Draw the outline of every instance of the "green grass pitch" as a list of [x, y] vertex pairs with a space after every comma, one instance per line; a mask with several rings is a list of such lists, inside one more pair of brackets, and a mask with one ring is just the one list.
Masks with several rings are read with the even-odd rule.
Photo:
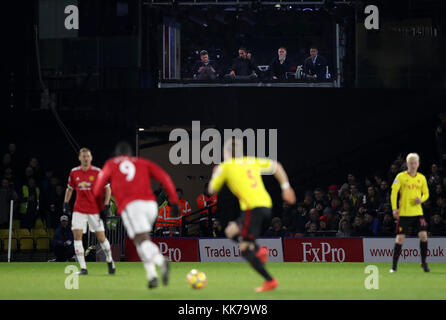
[[[207, 299], [218, 300], [233, 299], [237, 300], [260, 299], [298, 300], [303, 299], [446, 299], [446, 264], [430, 263], [431, 273], [424, 273], [418, 263], [400, 263], [398, 273], [389, 274], [390, 263], [374, 263], [379, 269], [379, 290], [365, 290], [364, 282], [366, 278], [365, 267], [373, 263], [268, 263], [267, 268], [281, 285], [274, 291], [255, 294], [254, 289], [262, 283], [261, 277], [252, 270], [247, 263], [171, 263], [171, 280], [169, 286], [148, 290], [144, 269], [141, 263], [117, 262], [117, 273], [112, 276], [107, 274], [107, 265], [103, 263], [88, 263], [89, 275], [79, 277], [79, 288], [75, 290], [67, 290], [64, 285], [67, 276], [64, 272], [67, 265], [78, 265], [74, 263], [33, 263], [17, 262], [15, 263], [0, 263], [0, 299], [97, 299], [101, 300], [120, 299], [148, 299], [203, 300]], [[193, 267], [207, 273], [208, 285], [202, 290], [194, 290], [188, 287], [185, 276]]]

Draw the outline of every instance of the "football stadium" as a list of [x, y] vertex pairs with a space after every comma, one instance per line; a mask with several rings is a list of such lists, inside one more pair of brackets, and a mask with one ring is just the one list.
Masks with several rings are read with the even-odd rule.
[[27, 0], [7, 1], [7, 14], [15, 19], [4, 30], [3, 88], [0, 133], [0, 300], [154, 300], [150, 306], [162, 305], [168, 318], [224, 318], [239, 316], [269, 319], [282, 312], [289, 313], [297, 300], [444, 300], [446, 296], [446, 66], [446, 3], [441, 0], [276, 0]]

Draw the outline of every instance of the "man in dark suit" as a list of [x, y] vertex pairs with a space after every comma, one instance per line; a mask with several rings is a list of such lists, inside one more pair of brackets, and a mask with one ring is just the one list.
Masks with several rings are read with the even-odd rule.
[[217, 70], [215, 62], [212, 62], [209, 58], [208, 52], [206, 50], [202, 50], [200, 53], [200, 61], [198, 61], [195, 65], [193, 69], [193, 75], [194, 79], [201, 80], [215, 80], [217, 77]]
[[226, 78], [238, 79], [255, 79], [258, 77], [256, 73], [258, 70], [252, 59], [248, 59], [248, 55], [247, 49], [242, 47], [238, 50], [239, 56], [233, 60], [233, 64], [228, 75], [226, 75]]
[[326, 73], [327, 63], [326, 59], [318, 54], [318, 49], [315, 47], [310, 47], [310, 56], [304, 62], [303, 72], [306, 79], [316, 81], [324, 81]]
[[291, 64], [288, 58], [287, 57], [287, 51], [285, 47], [280, 47], [278, 50], [278, 57], [273, 60], [270, 64], [270, 67], [269, 67], [272, 79], [277, 80], [285, 80], [286, 78], [286, 74], [287, 72], [291, 72]]

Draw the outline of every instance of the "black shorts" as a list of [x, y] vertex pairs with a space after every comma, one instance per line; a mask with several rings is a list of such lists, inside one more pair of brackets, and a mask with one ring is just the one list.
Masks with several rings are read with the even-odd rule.
[[246, 241], [254, 241], [257, 237], [261, 235], [264, 226], [266, 222], [269, 222], [270, 217], [271, 219], [272, 212], [271, 208], [263, 207], [258, 207], [250, 210], [242, 211], [240, 216], [237, 220], [240, 230], [240, 236]]
[[399, 217], [399, 219], [396, 226], [396, 232], [397, 234], [414, 235], [422, 231], [427, 231], [427, 224], [424, 218], [425, 217], [421, 215], [419, 216], [407, 216]]

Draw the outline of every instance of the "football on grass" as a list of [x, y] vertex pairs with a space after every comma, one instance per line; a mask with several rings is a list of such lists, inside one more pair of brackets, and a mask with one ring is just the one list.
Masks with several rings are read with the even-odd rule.
[[192, 269], [187, 275], [186, 279], [190, 287], [194, 289], [201, 289], [205, 287], [207, 283], [207, 279], [205, 274], [202, 272], [198, 270], [194, 269]]

